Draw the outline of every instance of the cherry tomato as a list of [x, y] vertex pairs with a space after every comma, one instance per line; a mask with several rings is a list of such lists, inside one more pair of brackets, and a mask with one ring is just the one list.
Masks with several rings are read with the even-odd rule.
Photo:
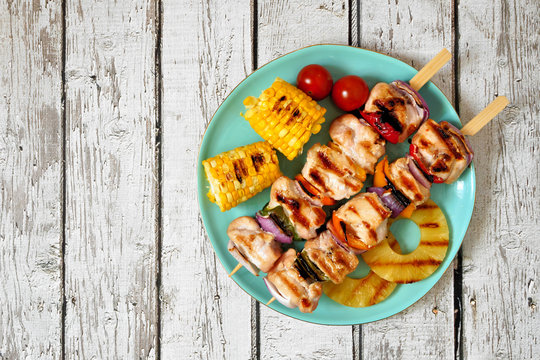
[[334, 85], [332, 92], [332, 99], [339, 108], [345, 111], [351, 111], [360, 108], [367, 100], [369, 93], [369, 88], [363, 79], [354, 75], [350, 75], [340, 78]]
[[322, 66], [315, 64], [305, 66], [298, 74], [297, 79], [297, 87], [303, 91], [315, 100], [322, 100], [330, 94], [333, 84], [333, 80], [329, 71]]

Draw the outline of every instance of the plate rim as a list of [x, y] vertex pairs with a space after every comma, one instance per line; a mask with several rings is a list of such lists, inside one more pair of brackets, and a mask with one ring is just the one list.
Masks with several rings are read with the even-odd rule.
[[[228, 273], [227, 269], [216, 251], [213, 240], [210, 236], [206, 225], [202, 209], [201, 202], [206, 194], [198, 191], [200, 179], [199, 173], [202, 165], [200, 157], [203, 144], [208, 130], [211, 126], [217, 113], [218, 113], [223, 105], [236, 90], [253, 75], [277, 60], [292, 54], [309, 48], [320, 47], [338, 47], [349, 48], [374, 53], [400, 62], [404, 65], [418, 73], [418, 70], [401, 60], [395, 57], [369, 49], [342, 44], [323, 43], [304, 46], [281, 55], [267, 62], [253, 71], [242, 79], [236, 86], [229, 91], [227, 95], [221, 102], [214, 112], [203, 133], [200, 142], [197, 157], [197, 178], [196, 187], [199, 212], [206, 234], [211, 243], [214, 254], [218, 259], [223, 269]], [[282, 312], [268, 305], [250, 293], [239, 284], [234, 277], [230, 277], [242, 291], [261, 304], [283, 316], [308, 323], [327, 326], [349, 326], [366, 324], [390, 318], [395, 316], [401, 313], [420, 301], [428, 294], [444, 275], [458, 254], [470, 225], [476, 202], [476, 176], [474, 163], [472, 161], [470, 165], [472, 186], [472, 205], [470, 214], [463, 228], [465, 229], [461, 237], [459, 245], [455, 253], [437, 279], [424, 294], [407, 306], [400, 310], [388, 316], [377, 316], [371, 320], [359, 322], [355, 321], [335, 323], [324, 322], [297, 317], [293, 315]], [[431, 83], [442, 95], [457, 116], [457, 120], [462, 127], [463, 125], [457, 111], [452, 103], [441, 89], [431, 80], [425, 86]], [[347, 307], [350, 309], [356, 309], [353, 307]]]

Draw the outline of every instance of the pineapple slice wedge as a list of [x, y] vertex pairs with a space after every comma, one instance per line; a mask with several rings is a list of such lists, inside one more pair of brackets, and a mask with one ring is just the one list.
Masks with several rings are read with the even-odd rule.
[[[323, 284], [323, 291], [329, 298], [340, 304], [350, 307], [367, 307], [379, 303], [389, 296], [396, 288], [397, 284], [385, 280], [380, 277], [370, 270], [368, 275], [359, 279], [354, 279], [347, 276], [341, 284], [335, 284], [329, 281]], [[390, 246], [396, 253], [401, 253], [399, 243], [393, 238], [388, 240]]]
[[402, 284], [416, 282], [424, 279], [431, 275], [438, 267], [442, 262], [446, 254], [449, 243], [449, 228], [444, 214], [437, 204], [430, 199], [426, 203], [419, 205], [409, 219], [413, 221], [419, 226], [421, 237], [418, 247], [411, 253], [404, 255], [399, 254], [393, 251], [389, 245], [389, 240], [394, 238], [390, 231], [387, 238], [376, 247], [362, 254], [363, 259], [378, 276], [388, 281]]

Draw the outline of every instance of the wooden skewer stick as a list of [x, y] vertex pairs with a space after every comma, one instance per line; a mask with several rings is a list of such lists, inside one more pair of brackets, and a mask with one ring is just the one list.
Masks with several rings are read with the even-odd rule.
[[421, 89], [452, 57], [451, 53], [447, 49], [443, 49], [418, 72], [409, 82], [409, 84], [413, 89], [417, 91]]
[[465, 125], [460, 131], [465, 135], [473, 136], [490, 121], [500, 113], [509, 103], [508, 99], [504, 96], [499, 96], [494, 100], [485, 108]]
[[272, 302], [276, 300], [276, 299], [277, 298], [273, 297], [266, 303], [266, 307], [267, 306], [272, 303]]
[[231, 272], [228, 276], [230, 277], [236, 273], [242, 266], [242, 264], [238, 263], [237, 265]]

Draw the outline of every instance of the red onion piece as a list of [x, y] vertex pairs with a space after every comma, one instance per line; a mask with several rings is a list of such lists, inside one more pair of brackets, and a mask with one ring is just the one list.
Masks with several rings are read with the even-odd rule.
[[257, 213], [256, 215], [256, 219], [262, 229], [274, 235], [275, 236], [275, 240], [281, 243], [291, 244], [293, 240], [292, 237], [288, 236], [270, 217], [265, 217]]
[[265, 277], [263, 280], [268, 290], [275, 299], [283, 305], [289, 308], [294, 308], [296, 307], [292, 302], [291, 300], [285, 298], [278, 290], [273, 283], [272, 283]]
[[409, 154], [407, 154], [409, 170], [415, 179], [424, 187], [428, 189], [430, 189], [432, 184], [429, 181], [424, 175], [422, 171], [419, 169], [414, 160]]
[[467, 149], [466, 160], [467, 158], [467, 166], [471, 163], [474, 156], [474, 153], [470, 144], [468, 140], [462, 133], [459, 129], [452, 124], [446, 121], [444, 122], [449, 125], [448, 126], [448, 127], [458, 134], [460, 139], [464, 144]]
[[387, 208], [388, 207], [392, 212], [391, 217], [396, 218], [405, 208], [405, 206], [398, 200], [394, 196], [391, 191], [385, 193], [381, 196], [381, 200]]
[[411, 94], [416, 101], [421, 103], [422, 107], [424, 111], [423, 118], [421, 124], [426, 121], [429, 117], [430, 111], [429, 113], [429, 108], [427, 104], [421, 95], [415, 90], [407, 83], [400, 80], [393, 81], [397, 86]]
[[383, 187], [369, 187], [368, 189], [367, 187], [367, 192], [375, 193], [376, 194], [380, 197], [384, 194], [385, 190]]
[[360, 255], [362, 253], [366, 251], [367, 250], [361, 250], [351, 247], [344, 243], [338, 238], [334, 235], [333, 229], [334, 229], [332, 222], [327, 223], [327, 227], [330, 231], [330, 233], [335, 242], [341, 247], [345, 250], [352, 253], [356, 255]]
[[371, 187], [366, 190], [368, 191], [377, 194], [385, 206], [392, 211], [391, 217], [394, 218], [398, 216], [406, 208], [403, 204], [396, 199], [392, 192], [381, 187]]
[[235, 245], [232, 241], [229, 241], [228, 246], [228, 250], [235, 259], [243, 266], [254, 275], [258, 276], [259, 271], [251, 262], [247, 260]]
[[471, 153], [467, 153], [466, 157], [467, 161], [467, 166], [471, 163], [473, 158], [473, 154]]

